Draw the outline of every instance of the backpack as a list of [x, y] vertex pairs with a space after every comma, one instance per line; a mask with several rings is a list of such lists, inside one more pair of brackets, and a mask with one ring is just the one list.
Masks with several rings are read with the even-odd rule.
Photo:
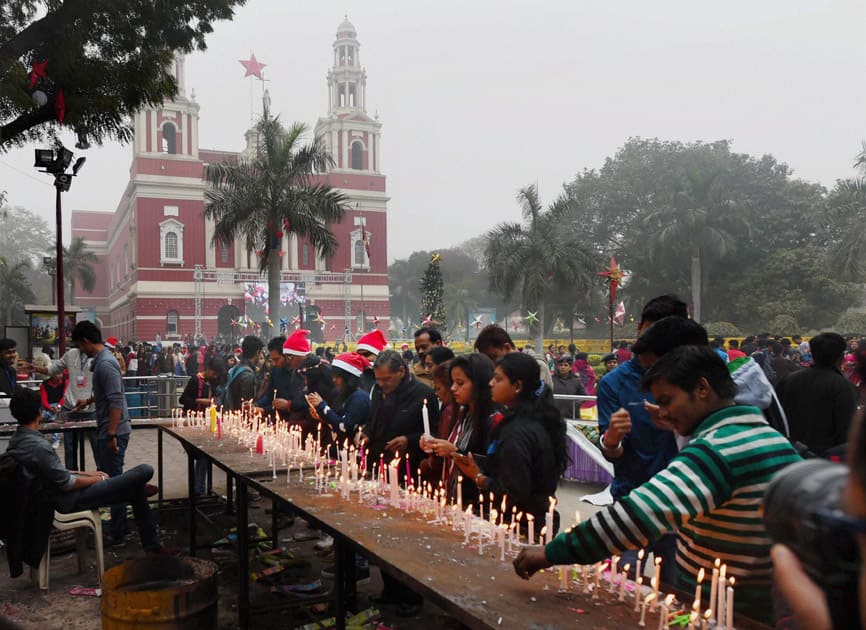
[[242, 372], [247, 371], [253, 373], [253, 369], [247, 364], [240, 363], [236, 365], [229, 371], [227, 380], [223, 388], [218, 401], [220, 406], [224, 409], [230, 410], [234, 408], [231, 392], [231, 386], [233, 382]]

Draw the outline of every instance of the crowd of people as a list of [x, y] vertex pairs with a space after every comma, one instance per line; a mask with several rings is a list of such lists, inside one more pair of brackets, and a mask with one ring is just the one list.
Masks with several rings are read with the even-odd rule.
[[[120, 377], [124, 361], [128, 376], [155, 369], [178, 375], [178, 363], [189, 376], [179, 402], [187, 410], [255, 408], [272, 422], [285, 422], [322, 436], [327, 446], [350, 440], [365, 450], [368, 469], [402, 456], [420, 477], [411, 483], [429, 483], [480, 512], [485, 501], [500, 510], [505, 522], [543, 522], [568, 462], [565, 419], [573, 414], [572, 399], [555, 400], [554, 395], [595, 396], [581, 401], [598, 407], [599, 450], [613, 465], [612, 504], [585, 522], [560, 531], [561, 516], [556, 511], [551, 541], [544, 547], [525, 547], [513, 564], [518, 575], [527, 578], [551, 564], [591, 564], [615, 554], [637, 573], [639, 549], [662, 559], [662, 580], [683, 589], [695, 589], [699, 570], [720, 557], [738, 583], [737, 610], [769, 622], [767, 603], [774, 579], [769, 540], [760, 512], [764, 491], [775, 474], [801, 458], [824, 457], [845, 461], [849, 434], [865, 394], [860, 365], [866, 365], [866, 344], [826, 332], [807, 340], [759, 335], [742, 340], [710, 339], [703, 327], [689, 318], [685, 302], [665, 294], [648, 302], [642, 310], [635, 343], [616, 342], [598, 375], [578, 347], [550, 346], [543, 355], [517, 346], [505, 329], [492, 324], [479, 331], [472, 352], [455, 356], [436, 328], [421, 328], [414, 333], [414, 349], [393, 350], [378, 329], [360, 338], [354, 351], [336, 354], [323, 348], [313, 351], [305, 329], [267, 341], [248, 335], [237, 349], [200, 346], [183, 354], [151, 352], [146, 345], [119, 351], [116, 340], [104, 341], [94, 324], [80, 323], [73, 332], [74, 346], [63, 357], [30, 367], [48, 377], [41, 398], [9, 385], [13, 414], [21, 425], [7, 451], [33, 476], [51, 484], [61, 511], [102, 503], [113, 504], [110, 545], [126, 536], [124, 501], [133, 503], [143, 546], [153, 553], [162, 549], [145, 500], [153, 470], [145, 465], [123, 473], [123, 459], [131, 431]], [[37, 432], [40, 420], [62, 409], [98, 421], [93, 444], [98, 473], [81, 472], [68, 448], [65, 468]], [[395, 604], [399, 615], [415, 615], [422, 599], [399, 581], [383, 573], [384, 588], [376, 603]], [[207, 469], [201, 461], [196, 466], [195, 492], [205, 493]], [[0, 340], [0, 360], [6, 368], [7, 340]], [[866, 513], [866, 505], [854, 504], [851, 514]], [[783, 549], [773, 555], [792, 566]]]

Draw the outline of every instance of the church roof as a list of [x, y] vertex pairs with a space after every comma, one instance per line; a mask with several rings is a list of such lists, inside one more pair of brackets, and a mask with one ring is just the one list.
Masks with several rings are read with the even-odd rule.
[[353, 38], [357, 32], [355, 28], [351, 22], [347, 18], [338, 26], [337, 33], [338, 37], [342, 34], [350, 34]]

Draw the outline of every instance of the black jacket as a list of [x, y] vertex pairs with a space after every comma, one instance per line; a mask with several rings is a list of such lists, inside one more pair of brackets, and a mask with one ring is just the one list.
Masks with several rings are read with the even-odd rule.
[[11, 577], [15, 578], [22, 574], [24, 562], [34, 568], [38, 567], [44, 554], [53, 523], [54, 509], [53, 497], [49, 493], [42, 491], [42, 483], [27, 473], [9, 453], [4, 453], [0, 458], [0, 500], [5, 509], [0, 510], [0, 539], [7, 545], [6, 552]]
[[846, 443], [848, 431], [856, 408], [857, 398], [857, 388], [836, 369], [825, 367], [813, 366], [793, 373], [781, 379], [776, 386], [776, 390], [788, 420], [791, 441], [804, 444], [815, 453], [820, 455], [830, 448]]
[[196, 400], [200, 398], [212, 398], [210, 383], [200, 373], [194, 373], [189, 379], [179, 399], [179, 402], [185, 411], [198, 411], [199, 407]]
[[[555, 496], [559, 476], [554, 455], [554, 447], [549, 435], [541, 423], [524, 417], [509, 414], [492, 429], [486, 460], [480, 466], [485, 477], [483, 492], [493, 492], [496, 510], [500, 508], [503, 497], [507, 495], [507, 511], [510, 517], [511, 506], [517, 506], [517, 512], [533, 515], [536, 523], [535, 531], [539, 532], [545, 521], [545, 515], [549, 508], [549, 498]], [[555, 514], [554, 529], [558, 529], [558, 514]]]
[[[404, 435], [408, 437], [411, 470], [414, 476], [422, 459], [426, 456], [419, 446], [419, 438], [423, 432], [422, 407], [426, 398], [431, 430], [431, 434], [436, 435], [439, 415], [438, 402], [432, 389], [414, 379], [408, 374], [394, 392], [385, 397], [377, 385], [373, 390], [371, 398], [371, 421], [364, 431], [369, 440], [368, 444], [369, 452], [367, 459], [369, 467], [379, 462], [380, 455], [384, 453], [384, 462], [389, 462], [392, 457], [391, 453], [384, 452], [385, 444], [393, 438]], [[405, 475], [405, 469], [399, 471], [402, 479]]]

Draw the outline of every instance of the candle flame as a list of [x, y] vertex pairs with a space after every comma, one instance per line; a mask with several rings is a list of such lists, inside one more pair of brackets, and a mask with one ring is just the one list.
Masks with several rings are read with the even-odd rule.
[[692, 611], [689, 616], [691, 624], [692, 623], [695, 623], [694, 622], [698, 617], [698, 613], [694, 611]]
[[664, 601], [664, 605], [669, 608], [671, 604], [675, 598], [675, 594], [669, 594], [665, 597]]
[[729, 580], [729, 586], [733, 588], [735, 584], [735, 578], [733, 577], [732, 576]]
[[626, 563], [623, 568], [623, 572], [627, 574], [630, 569], [630, 564], [628, 563]]
[[654, 577], [650, 579], [650, 584], [653, 589], [656, 589], [658, 585], [655, 577]]
[[545, 534], [546, 530], [546, 526], [543, 526], [540, 531], [540, 535], [543, 537]]
[[656, 595], [654, 592], [650, 592], [644, 599], [644, 603], [647, 604], [651, 603], [656, 597]]
[[636, 582], [636, 583], [639, 588], [641, 584], [642, 586], [643, 580], [643, 576], [638, 576]]
[[699, 571], [697, 578], [697, 584], [700, 585], [703, 580], [705, 576], [705, 571], [702, 567]]
[[530, 514], [527, 514], [526, 517], [528, 521], [534, 521], [534, 515]]
[[659, 557], [655, 559], [655, 565], [658, 566], [662, 563], [662, 559], [663, 558]]
[[704, 612], [703, 616], [705, 620], [709, 620], [712, 616], [713, 612], [712, 608], [709, 608]]
[[721, 562], [719, 558], [716, 558], [714, 562], [714, 566], [717, 570], [720, 566], [720, 562]]
[[644, 549], [640, 549], [638, 553], [638, 559], [642, 561], [645, 556], [645, 551]]

